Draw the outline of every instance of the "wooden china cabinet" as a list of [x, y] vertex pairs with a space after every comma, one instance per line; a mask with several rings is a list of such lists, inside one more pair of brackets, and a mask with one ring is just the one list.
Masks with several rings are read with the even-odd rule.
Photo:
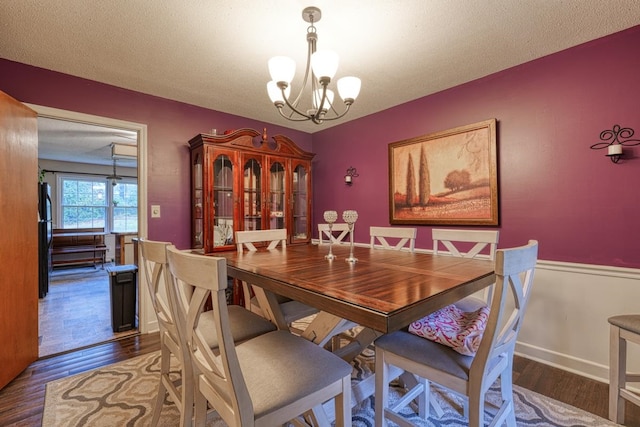
[[266, 129], [261, 133], [252, 129], [240, 129], [224, 135], [199, 134], [189, 141], [191, 155], [192, 249], [199, 249], [206, 254], [226, 250], [235, 250], [234, 232], [242, 230], [257, 230], [281, 228], [287, 228], [288, 244], [309, 243], [311, 236], [311, 164], [314, 154], [302, 150], [290, 139], [280, 134], [268, 139]]

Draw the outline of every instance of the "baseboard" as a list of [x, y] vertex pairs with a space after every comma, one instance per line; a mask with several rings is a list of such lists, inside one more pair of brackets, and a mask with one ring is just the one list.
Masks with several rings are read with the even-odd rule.
[[140, 331], [143, 333], [154, 333], [159, 331], [159, 325], [157, 320], [154, 320], [147, 323], [145, 328], [143, 328], [145, 329]]
[[608, 366], [601, 365], [588, 360], [578, 358], [573, 356], [552, 351], [544, 348], [538, 347], [517, 341], [515, 353], [519, 356], [582, 376], [601, 382], [609, 383], [608, 374]]

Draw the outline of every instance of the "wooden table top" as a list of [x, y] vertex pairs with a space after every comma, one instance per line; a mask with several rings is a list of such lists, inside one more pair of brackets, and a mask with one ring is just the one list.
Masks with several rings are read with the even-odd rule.
[[344, 261], [349, 254], [349, 246], [334, 245], [335, 260], [329, 262], [323, 258], [328, 252], [328, 245], [289, 245], [285, 249], [265, 250], [254, 252], [222, 252], [215, 255], [227, 258], [228, 275], [312, 306], [332, 314], [384, 333], [399, 329], [424, 316], [494, 283], [495, 279], [493, 261], [379, 249], [356, 247], [353, 252], [359, 262], [352, 264]]

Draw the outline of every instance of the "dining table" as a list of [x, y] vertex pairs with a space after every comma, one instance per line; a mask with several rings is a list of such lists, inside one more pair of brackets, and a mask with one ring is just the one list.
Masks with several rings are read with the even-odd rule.
[[[412, 322], [485, 288], [495, 282], [494, 262], [488, 259], [454, 257], [446, 255], [355, 246], [352, 251], [357, 262], [348, 262], [351, 252], [349, 245], [333, 245], [334, 260], [325, 259], [330, 245], [302, 244], [245, 252], [221, 252], [215, 254], [227, 259], [227, 273], [230, 277], [251, 284], [259, 304], [267, 316], [279, 329], [290, 330], [279, 308], [276, 294], [316, 307], [319, 311], [300, 336], [324, 347], [333, 337], [349, 328], [356, 327], [357, 332], [346, 345], [332, 349], [335, 354], [350, 362], [382, 335], [406, 327]], [[353, 401], [361, 401], [374, 392], [374, 375], [353, 388]]]
[[[321, 312], [302, 335], [323, 346], [331, 336], [333, 326], [339, 327], [340, 322], [349, 321], [382, 335], [402, 328], [432, 312], [453, 303], [490, 285], [495, 281], [494, 262], [487, 259], [473, 259], [419, 252], [401, 251], [355, 246], [352, 251], [358, 262], [347, 262], [350, 252], [349, 245], [333, 245], [334, 260], [326, 260], [329, 245], [304, 244], [281, 247], [275, 249], [244, 252], [222, 252], [215, 254], [227, 259], [228, 276], [252, 284], [261, 304], [266, 301], [271, 319], [281, 329], [288, 328], [278, 310], [274, 294], [278, 294], [317, 308]], [[348, 361], [357, 354], [343, 354]]]

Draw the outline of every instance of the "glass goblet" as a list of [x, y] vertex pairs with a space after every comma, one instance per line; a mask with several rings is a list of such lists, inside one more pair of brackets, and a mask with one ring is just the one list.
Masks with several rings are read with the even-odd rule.
[[354, 244], [353, 231], [355, 223], [358, 219], [358, 215], [357, 211], [353, 210], [345, 210], [343, 213], [343, 220], [348, 224], [350, 237], [350, 253], [349, 257], [344, 260], [347, 262], [354, 263], [358, 261], [354, 256], [353, 252], [354, 250]]
[[337, 211], [328, 210], [324, 212], [324, 220], [328, 223], [329, 233], [329, 254], [325, 255], [325, 259], [330, 260], [336, 259], [332, 251], [333, 238], [332, 229], [333, 224], [337, 220], [338, 216]]

